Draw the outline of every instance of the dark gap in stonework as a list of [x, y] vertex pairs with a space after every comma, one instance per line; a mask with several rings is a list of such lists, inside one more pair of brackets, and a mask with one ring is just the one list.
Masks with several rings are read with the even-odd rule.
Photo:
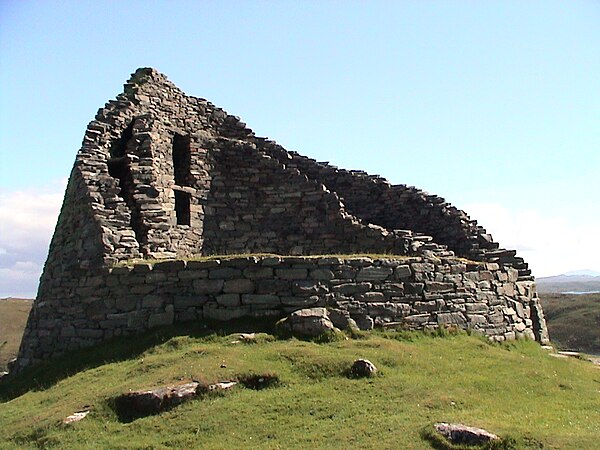
[[190, 137], [175, 134], [173, 141], [173, 150], [172, 152], [174, 171], [175, 184], [179, 186], [190, 186], [190, 168], [191, 164]]
[[190, 225], [191, 221], [190, 206], [191, 201], [191, 197], [189, 193], [183, 191], [175, 190], [175, 206], [177, 221], [177, 225]]
[[128, 142], [130, 141], [133, 136], [133, 128], [134, 124], [132, 121], [129, 126], [124, 130], [121, 136], [118, 141], [113, 141], [111, 146], [110, 153], [111, 158], [120, 158], [125, 156]]
[[140, 244], [146, 241], [146, 237], [147, 229], [144, 225], [140, 210], [134, 197], [135, 187], [130, 165], [130, 161], [126, 153], [128, 144], [133, 137], [133, 121], [124, 131], [118, 141], [114, 142], [110, 150], [111, 157], [108, 161], [108, 170], [110, 175], [119, 181], [120, 193], [130, 211], [130, 225], [134, 232], [137, 240]]
[[187, 192], [177, 189], [180, 187], [190, 186], [191, 182], [191, 162], [190, 137], [175, 134], [173, 140], [172, 154], [173, 162], [175, 184], [176, 184], [174, 192], [175, 196], [175, 208], [177, 225], [191, 225], [191, 214], [190, 210], [191, 202], [191, 195]]

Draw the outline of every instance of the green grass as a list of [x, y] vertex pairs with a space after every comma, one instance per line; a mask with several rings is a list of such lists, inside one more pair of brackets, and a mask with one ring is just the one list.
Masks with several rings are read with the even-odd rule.
[[600, 355], [600, 294], [583, 294], [579, 295], [567, 294], [540, 294], [541, 300], [551, 339], [561, 349], [575, 350]]
[[[232, 343], [238, 339], [227, 331], [212, 332], [197, 325], [159, 330], [133, 339], [115, 341], [59, 359], [44, 367], [32, 370], [0, 388], [0, 448], [153, 448], [201, 448], [205, 449], [274, 448], [446, 448], [430, 434], [432, 424], [439, 421], [457, 422], [482, 427], [505, 438], [500, 448], [596, 448], [600, 431], [600, 369], [585, 361], [553, 359], [534, 342], [520, 341], [499, 346], [465, 333], [417, 333], [377, 332], [361, 334], [359, 339], [337, 340], [323, 343], [295, 340], [279, 340], [262, 333], [255, 343]], [[254, 373], [275, 375], [279, 382], [266, 389], [256, 390], [238, 387], [226, 394], [205, 396], [158, 415], [123, 424], [111, 407], [113, 398], [122, 392], [193, 379], [208, 382], [222, 381]], [[372, 379], [350, 379], [346, 371], [356, 358], [369, 358], [381, 371]], [[94, 411], [81, 422], [67, 426], [60, 423], [63, 418], [89, 404]], [[237, 329], [252, 331], [251, 326], [237, 324]]]

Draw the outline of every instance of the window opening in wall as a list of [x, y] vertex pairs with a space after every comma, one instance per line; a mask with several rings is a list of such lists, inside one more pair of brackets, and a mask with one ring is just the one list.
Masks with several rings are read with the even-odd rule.
[[126, 156], [127, 144], [131, 139], [133, 135], [133, 127], [134, 123], [132, 122], [123, 132], [120, 138], [112, 143], [110, 151], [110, 156], [113, 158], [118, 158]]
[[130, 166], [130, 161], [126, 154], [128, 144], [131, 140], [133, 136], [133, 123], [131, 123], [123, 132], [119, 140], [114, 143], [110, 150], [111, 158], [107, 161], [109, 175], [118, 180], [121, 195], [130, 211], [130, 225], [135, 234], [137, 242], [141, 244], [146, 241], [147, 228], [144, 224], [139, 207], [134, 197], [135, 185]]
[[177, 221], [177, 225], [190, 225], [191, 218], [190, 205], [191, 201], [191, 197], [189, 193], [182, 191], [176, 190], [174, 191], [175, 197], [175, 209]]
[[173, 160], [175, 184], [179, 186], [190, 186], [190, 168], [191, 164], [190, 143], [190, 137], [177, 134], [175, 134], [173, 140], [172, 156]]

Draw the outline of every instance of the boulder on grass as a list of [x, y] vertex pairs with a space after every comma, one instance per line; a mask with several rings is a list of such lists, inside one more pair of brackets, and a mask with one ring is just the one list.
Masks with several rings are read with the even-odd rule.
[[183, 384], [166, 386], [147, 390], [132, 391], [121, 395], [115, 399], [115, 404], [117, 411], [121, 416], [130, 418], [141, 417], [157, 413], [169, 409], [186, 401], [196, 396], [198, 388], [200, 384], [196, 381]]
[[461, 424], [436, 423], [435, 428], [439, 433], [451, 442], [455, 444], [472, 445], [483, 445], [491, 441], [499, 440], [498, 436], [483, 429], [468, 426]]
[[182, 384], [159, 387], [147, 390], [130, 391], [115, 398], [115, 408], [119, 416], [122, 421], [130, 421], [142, 417], [162, 412], [187, 401], [191, 399], [210, 392], [228, 390], [239, 383], [236, 381], [228, 381], [218, 382], [210, 385], [193, 381]]
[[307, 308], [293, 312], [286, 318], [278, 322], [278, 328], [284, 333], [296, 336], [312, 338], [320, 336], [326, 333], [339, 331], [333, 324], [330, 319], [326, 308]]
[[366, 359], [357, 359], [353, 364], [350, 369], [350, 376], [357, 378], [372, 377], [376, 375], [378, 371], [376, 367], [373, 363]]

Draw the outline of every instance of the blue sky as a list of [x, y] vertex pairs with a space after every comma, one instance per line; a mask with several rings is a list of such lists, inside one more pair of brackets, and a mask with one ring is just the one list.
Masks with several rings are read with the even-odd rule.
[[388, 2], [328, 1], [167, 1], [32, 1], [0, 0], [0, 295], [32, 295], [44, 260], [67, 177], [87, 125], [99, 107], [122, 91], [122, 85], [137, 67], [155, 66], [188, 94], [203, 97], [243, 119], [258, 135], [271, 137], [289, 149], [336, 165], [383, 175], [392, 182], [410, 184], [444, 197], [476, 219], [504, 246], [515, 248], [529, 261], [536, 276], [543, 276], [581, 269], [600, 270], [600, 236], [600, 2], [590, 1], [405, 1]]

